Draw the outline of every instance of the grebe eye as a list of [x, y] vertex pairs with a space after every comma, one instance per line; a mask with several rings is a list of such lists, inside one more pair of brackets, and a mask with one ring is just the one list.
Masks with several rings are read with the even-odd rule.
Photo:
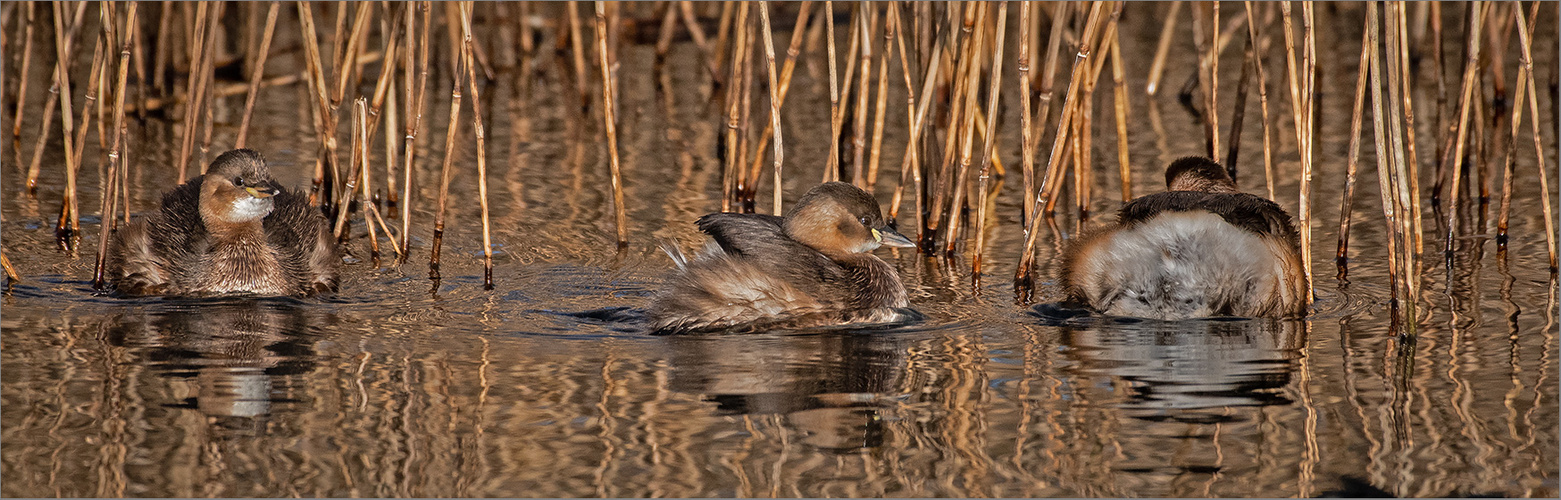
[[869, 218], [867, 217], [861, 217], [860, 219], [859, 217], [859, 222], [864, 226], [868, 226], [869, 224]]
[[244, 187], [244, 182], [242, 178], [240, 177], [235, 177], [233, 180], [233, 184], [238, 187]]

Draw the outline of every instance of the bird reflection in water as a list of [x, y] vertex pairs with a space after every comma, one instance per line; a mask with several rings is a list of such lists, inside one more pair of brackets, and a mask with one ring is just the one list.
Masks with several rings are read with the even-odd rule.
[[181, 390], [176, 383], [170, 391], [174, 399], [163, 403], [167, 406], [195, 409], [215, 419], [215, 423], [233, 430], [261, 428], [262, 418], [278, 410], [273, 406], [297, 401], [289, 397], [288, 382], [314, 369], [316, 356], [312, 348], [319, 329], [335, 321], [333, 316], [301, 301], [282, 299], [215, 298], [179, 300], [131, 310], [108, 322], [108, 341], [138, 353], [137, 359], [161, 377], [188, 381]]
[[1188, 475], [1200, 476], [1254, 467], [1254, 461], [1238, 443], [1264, 439], [1264, 432], [1285, 432], [1267, 424], [1261, 407], [1294, 405], [1292, 383], [1306, 338], [1303, 321], [1235, 318], [1174, 321], [1131, 321], [1097, 317], [1065, 324], [1061, 329], [1066, 354], [1074, 363], [1072, 383], [1093, 406], [1113, 417], [1125, 456], [1118, 469], [1167, 486]]
[[701, 395], [704, 400], [715, 404], [718, 415], [781, 415], [786, 426], [804, 435], [801, 442], [820, 451], [850, 453], [881, 447], [885, 441], [886, 421], [892, 418], [892, 403], [903, 374], [904, 343], [889, 336], [843, 331], [788, 336], [754, 335], [679, 336], [663, 337], [672, 367], [671, 390]]

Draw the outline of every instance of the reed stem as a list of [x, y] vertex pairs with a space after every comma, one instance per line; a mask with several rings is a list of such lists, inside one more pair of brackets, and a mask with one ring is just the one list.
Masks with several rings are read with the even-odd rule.
[[15, 99], [16, 110], [13, 119], [12, 133], [13, 143], [19, 141], [24, 113], [30, 81], [28, 76], [32, 58], [33, 34], [36, 22], [35, 15], [35, 7], [39, 2], [25, 2], [26, 27], [22, 38], [21, 61], [17, 71], [18, 89]]
[[[771, 127], [773, 131], [773, 171], [774, 177], [773, 214], [779, 216], [783, 214], [782, 207], [783, 192], [782, 173], [784, 152], [783, 145], [780, 113], [781, 99], [776, 73], [774, 49], [767, 1], [760, 0], [759, 6], [768, 74], [769, 94], [771, 106]], [[800, 41], [802, 33], [799, 29], [793, 29], [793, 43]]]
[[607, 40], [607, 32], [609, 26], [607, 21], [604, 2], [598, 1], [595, 3], [596, 13], [596, 39], [603, 85], [603, 114], [608, 145], [616, 225], [617, 244], [620, 249], [627, 247], [627, 220], [618, 150], [615, 113], [616, 101], [615, 85], [610, 67]]
[[1370, 57], [1373, 44], [1368, 18], [1362, 37], [1355, 97], [1353, 105], [1344, 189], [1341, 203], [1338, 241], [1335, 260], [1341, 276], [1344, 272], [1348, 259], [1348, 248], [1351, 219], [1351, 206], [1353, 202], [1360, 149], [1362, 121], [1367, 80], [1371, 68]]
[[256, 60], [250, 80], [248, 95], [246, 99], [243, 117], [242, 117], [234, 148], [240, 149], [245, 147], [247, 135], [255, 102], [258, 96], [258, 92], [269, 50], [273, 37], [276, 19], [278, 14], [280, 5], [280, 1], [271, 1], [268, 8], [264, 31], [259, 49], [256, 55]]
[[[1558, 255], [1555, 217], [1551, 203], [1548, 177], [1550, 173], [1546, 168], [1545, 151], [1542, 145], [1542, 137], [1539, 127], [1538, 101], [1536, 97], [1531, 38], [1532, 27], [1525, 25], [1520, 9], [1514, 9], [1519, 32], [1521, 51], [1521, 60], [1524, 70], [1531, 118], [1530, 122], [1536, 154], [1536, 167], [1539, 175], [1545, 226], [1545, 232], [1549, 263], [1549, 271], [1553, 278], [1558, 272]], [[1533, 17], [1537, 19], [1539, 5], [1535, 3]]]
[[[118, 199], [122, 192], [117, 181], [121, 170], [122, 156], [121, 148], [125, 137], [125, 93], [133, 39], [130, 35], [137, 25], [138, 2], [128, 2], [125, 20], [120, 37], [120, 55], [114, 95], [115, 103], [113, 108], [114, 124], [112, 148], [108, 155], [109, 167], [106, 179], [107, 195], [102, 197], [102, 203], [100, 207], [100, 229], [98, 255], [95, 265], [93, 284], [94, 289], [102, 289], [104, 282], [104, 270], [108, 243], [115, 225], [115, 215]], [[7, 273], [12, 272], [7, 264]]]
[[[1156, 95], [1175, 30], [1177, 16], [1182, 6], [1183, 2], [1179, 0], [1171, 2], [1170, 8], [1164, 20], [1156, 50], [1149, 72], [1148, 82], [1145, 88], [1146, 94], [1152, 97]], [[1061, 16], [1053, 16], [1052, 21], [1055, 26], [1062, 24]]]
[[[482, 110], [480, 100], [480, 89], [476, 82], [472, 26], [473, 2], [467, 1], [461, 4], [461, 23], [463, 43], [463, 62], [467, 72], [466, 85], [471, 95], [473, 118], [473, 131], [476, 141], [476, 159], [484, 259], [484, 290], [494, 289], [493, 278], [492, 245], [486, 177], [486, 164], [485, 131], [482, 121]], [[621, 215], [622, 207], [621, 191], [617, 190], [618, 182], [616, 169], [614, 169], [615, 200]], [[597, 2], [598, 22], [601, 22], [601, 4]], [[608, 113], [613, 109], [610, 104], [603, 110]], [[610, 87], [604, 87], [604, 92], [610, 92]], [[620, 246], [623, 241], [620, 228]], [[623, 221], [620, 215], [619, 223], [621, 227]], [[608, 77], [604, 73], [604, 82]], [[609, 131], [612, 125], [609, 121]]]
[[986, 128], [987, 132], [981, 155], [982, 161], [979, 173], [978, 196], [974, 253], [972, 267], [973, 288], [979, 290], [985, 230], [988, 191], [987, 187], [991, 165], [991, 156], [997, 135], [996, 130], [996, 119], [1000, 113], [998, 105], [1000, 96], [1004, 46], [1007, 23], [1007, 1], [998, 1], [995, 7], [998, 12], [989, 81]]

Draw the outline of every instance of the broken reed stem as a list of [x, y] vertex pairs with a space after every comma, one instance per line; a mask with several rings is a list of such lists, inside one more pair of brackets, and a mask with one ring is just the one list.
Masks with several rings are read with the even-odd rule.
[[[1092, 46], [1090, 42], [1094, 37], [1099, 21], [1101, 3], [1093, 3], [1085, 23], [1084, 35], [1079, 38], [1079, 50], [1073, 65], [1073, 71], [1066, 96], [1063, 101], [1065, 103], [1043, 181], [1036, 192], [1044, 193], [1050, 188], [1049, 183], [1053, 182], [1052, 173], [1057, 170], [1065, 152], [1064, 146], [1068, 138], [1067, 131], [1077, 106], [1066, 105], [1074, 102], [1085, 77], [1085, 68], [1087, 63], [1091, 62]], [[1033, 289], [1034, 282], [1033, 275], [1034, 247], [1038, 238], [1037, 223], [1041, 218], [1041, 207], [1046, 201], [1038, 197], [1036, 208], [1027, 220], [1025, 244], [1016, 270], [1015, 285], [1021, 295], [1028, 295], [1027, 290]]]
[[[767, 1], [760, 0], [759, 6], [768, 74], [769, 94], [771, 106], [771, 127], [773, 131], [773, 173], [774, 177], [773, 214], [777, 216], [782, 215], [782, 185], [783, 147], [780, 111], [781, 99], [779, 92], [775, 64], [775, 57]], [[800, 41], [802, 32], [795, 28], [792, 37], [794, 42]]]
[[1445, 236], [1444, 253], [1450, 255], [1453, 250], [1457, 230], [1456, 218], [1461, 174], [1465, 141], [1468, 134], [1468, 122], [1474, 90], [1478, 82], [1478, 74], [1481, 46], [1482, 10], [1483, 2], [1475, 1], [1470, 6], [1468, 47], [1469, 54], [1465, 67], [1459, 104], [1459, 116], [1456, 128], [1455, 141], [1451, 148], [1444, 150], [1442, 163], [1451, 172], [1451, 183], [1448, 188], [1448, 192], [1447, 231]]
[[[422, 14], [422, 26], [417, 69], [419, 75], [415, 89], [415, 99], [411, 78], [412, 66], [408, 60], [405, 68], [406, 74], [404, 82], [408, 92], [408, 114], [410, 119], [405, 124], [404, 140], [402, 197], [401, 202], [401, 248], [407, 249], [402, 258], [402, 262], [410, 251], [410, 230], [412, 195], [412, 174], [416, 152], [416, 143], [426, 100], [426, 91], [429, 74], [429, 44], [431, 1], [419, 2], [418, 7]], [[411, 57], [412, 24], [414, 15], [409, 6], [407, 16], [407, 38], [408, 48], [406, 56]]]
[[[474, 44], [472, 34], [471, 20], [474, 7], [471, 1], [461, 3], [461, 25], [463, 41], [463, 64], [467, 71], [466, 85], [471, 95], [471, 102], [473, 114], [473, 129], [476, 142], [476, 159], [484, 258], [484, 290], [494, 289], [492, 275], [492, 248], [486, 178], [486, 163], [485, 136], [480, 99], [480, 90], [476, 83], [476, 66], [474, 62]], [[615, 190], [615, 199], [619, 204], [621, 214], [621, 193]], [[601, 4], [597, 3], [598, 21], [601, 21]], [[603, 112], [611, 113], [612, 108], [610, 102]], [[616, 168], [614, 174], [614, 187], [618, 186]], [[604, 87], [604, 92], [610, 92], [609, 87]], [[608, 77], [604, 73], [604, 82]], [[622, 224], [621, 217], [618, 224]]]
[[269, 5], [261, 44], [256, 57], [255, 65], [250, 79], [248, 95], [234, 147], [236, 149], [245, 148], [247, 135], [255, 102], [258, 96], [258, 90], [273, 37], [276, 19], [279, 11], [280, 1], [271, 1]]
[[1005, 36], [1007, 24], [1007, 1], [998, 1], [995, 7], [998, 11], [996, 22], [996, 31], [989, 80], [986, 129], [988, 130], [981, 153], [982, 163], [979, 171], [978, 196], [974, 253], [972, 267], [972, 278], [975, 289], [979, 289], [980, 274], [983, 250], [988, 192], [987, 187], [992, 162], [991, 157], [997, 136], [996, 129], [996, 120], [1000, 112], [998, 107], [1002, 80], [1002, 70]]
[[[1183, 2], [1178, 0], [1171, 3], [1170, 9], [1164, 21], [1154, 57], [1149, 72], [1148, 81], [1144, 91], [1151, 97], [1156, 96], [1175, 29], [1176, 19]], [[1053, 16], [1052, 21], [1053, 25], [1065, 24], [1059, 16]]]
[[615, 113], [616, 99], [610, 66], [607, 42], [607, 30], [609, 26], [606, 19], [605, 4], [600, 1], [595, 3], [596, 13], [596, 39], [603, 85], [603, 114], [607, 138], [616, 226], [617, 244], [620, 249], [627, 247], [627, 221], [618, 150]]
[[[93, 285], [94, 289], [102, 289], [104, 282], [104, 270], [108, 243], [115, 225], [114, 219], [119, 197], [122, 192], [117, 181], [122, 161], [122, 145], [125, 137], [124, 106], [126, 85], [133, 39], [130, 34], [137, 26], [138, 2], [129, 2], [125, 19], [120, 38], [120, 55], [114, 95], [115, 103], [113, 108], [114, 124], [112, 148], [108, 154], [109, 164], [106, 186], [108, 192], [106, 196], [102, 196], [102, 204], [100, 208], [100, 231], [98, 253], [94, 272]], [[11, 271], [7, 265], [7, 273]]]
[[[1545, 152], [1539, 127], [1539, 114], [1537, 104], [1531, 46], [1531, 29], [1525, 25], [1520, 9], [1514, 9], [1518, 27], [1521, 47], [1521, 59], [1527, 83], [1527, 91], [1531, 117], [1530, 121], [1537, 161], [1536, 166], [1540, 178], [1545, 227], [1545, 232], [1549, 261], [1549, 270], [1553, 277], [1558, 271], [1558, 255], [1555, 219], [1549, 194], [1548, 173], [1544, 157]], [[1533, 16], [1537, 19], [1539, 5], [1535, 3]]]
[[1370, 37], [1370, 25], [1363, 29], [1355, 96], [1352, 115], [1347, 158], [1346, 176], [1340, 211], [1340, 221], [1336, 254], [1336, 264], [1342, 274], [1347, 263], [1349, 235], [1351, 220], [1351, 206], [1353, 201], [1360, 149], [1362, 120], [1367, 79], [1370, 71], [1370, 53], [1373, 41]]

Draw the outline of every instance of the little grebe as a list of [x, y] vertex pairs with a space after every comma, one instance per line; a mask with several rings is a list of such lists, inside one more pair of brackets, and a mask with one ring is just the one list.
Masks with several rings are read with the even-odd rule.
[[119, 293], [134, 295], [198, 295], [243, 292], [265, 295], [308, 295], [336, 289], [341, 258], [323, 215], [302, 196], [281, 188], [272, 178], [262, 156], [252, 150], [240, 149], [226, 152], [214, 160], [205, 175], [190, 180], [164, 194], [158, 211], [135, 221], [115, 234], [108, 262], [108, 275]]
[[782, 217], [758, 214], [715, 213], [699, 218], [696, 225], [714, 240], [690, 262], [675, 247], [666, 249], [680, 268], [648, 306], [652, 329], [660, 333], [897, 322], [916, 317], [908, 308], [907, 293], [894, 268], [869, 252], [881, 246], [915, 247], [910, 240], [886, 226], [878, 202], [868, 193], [847, 183], [829, 182], [811, 189]]
[[1165, 175], [1169, 191], [1140, 197], [1122, 206], [1117, 223], [1082, 237], [1064, 253], [1062, 281], [1070, 301], [1109, 315], [1171, 320], [1213, 316], [1287, 317], [1304, 315], [1308, 305], [1297, 234], [1286, 211], [1272, 201], [1241, 192], [1222, 166], [1207, 158], [1186, 156], [1170, 164]]

